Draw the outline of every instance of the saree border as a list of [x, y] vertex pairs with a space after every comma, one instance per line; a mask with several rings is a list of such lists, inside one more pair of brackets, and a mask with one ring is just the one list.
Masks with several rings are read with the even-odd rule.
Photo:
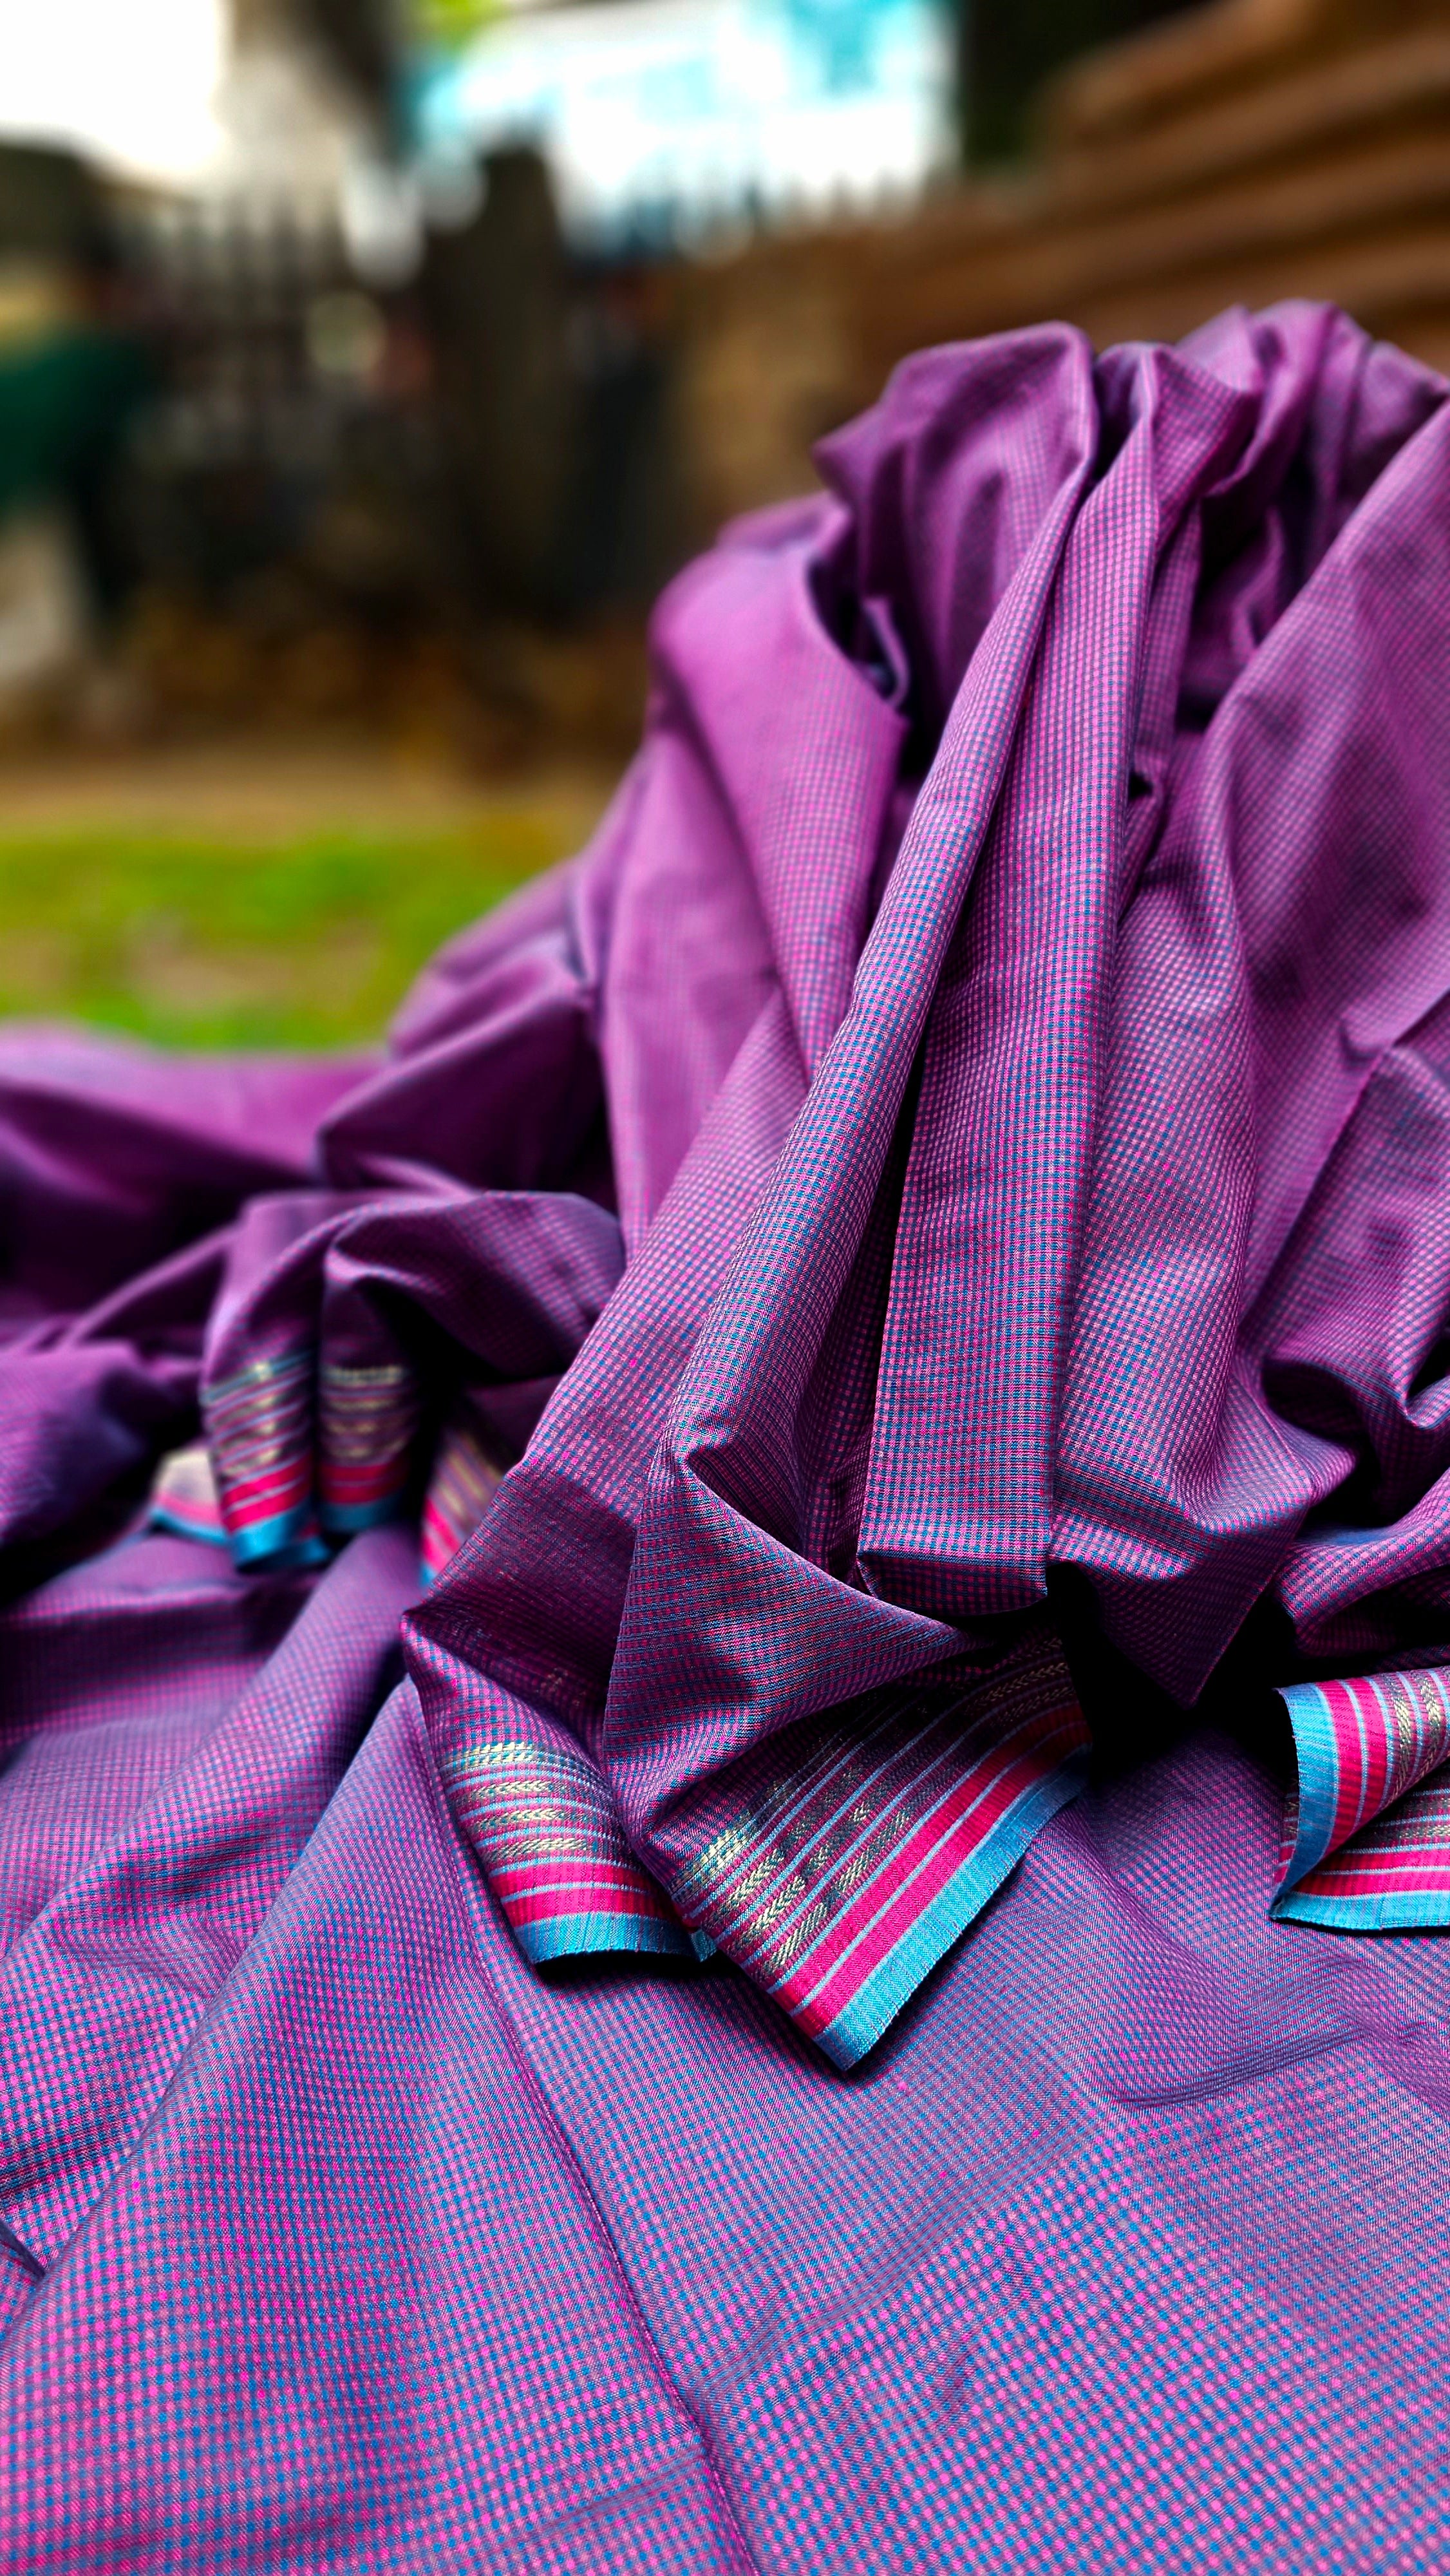
[[466, 1833], [519, 1949], [535, 1966], [576, 1955], [622, 1952], [696, 1958], [704, 1955], [656, 1883], [628, 1848], [607, 1784], [587, 1758], [522, 1737], [453, 1749], [442, 1761]]
[[202, 1389], [201, 1410], [224, 1524], [234, 1560], [240, 1567], [279, 1561], [294, 1565], [326, 1560], [313, 1508], [313, 1350], [307, 1346], [250, 1362], [239, 1371]]
[[1274, 1918], [1339, 1930], [1418, 1930], [1450, 1925], [1450, 1672], [1426, 1669], [1291, 1685], [1280, 1691], [1292, 1726], [1299, 1781], [1288, 1802], [1280, 1885], [1270, 1908]]
[[[791, 1729], [737, 1770], [739, 1809], [668, 1882], [681, 1916], [735, 1961], [841, 2069], [867, 2054], [916, 1988], [1006, 1879], [1039, 1829], [1084, 1786], [1090, 1739], [1056, 1636], [1036, 1629], [987, 1672], [890, 1689]], [[715, 1782], [710, 1803], [718, 1814], [723, 1783]]]
[[345, 1536], [398, 1518], [406, 1508], [413, 1442], [421, 1410], [413, 1372], [403, 1361], [360, 1366], [323, 1361], [318, 1373], [318, 1496], [321, 1527], [330, 1535]]

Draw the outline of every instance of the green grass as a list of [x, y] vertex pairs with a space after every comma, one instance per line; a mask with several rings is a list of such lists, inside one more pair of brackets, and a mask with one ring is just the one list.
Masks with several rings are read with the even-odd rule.
[[91, 827], [0, 836], [0, 1015], [65, 1016], [181, 1047], [332, 1047], [376, 1038], [413, 976], [440, 942], [566, 850], [564, 821], [521, 808], [452, 830], [317, 831], [262, 843], [192, 832], [114, 833]]

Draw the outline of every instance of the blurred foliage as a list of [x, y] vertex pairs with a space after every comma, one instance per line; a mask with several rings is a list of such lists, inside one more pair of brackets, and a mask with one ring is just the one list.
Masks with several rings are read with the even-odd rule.
[[503, 808], [475, 826], [420, 833], [323, 832], [259, 844], [187, 833], [128, 836], [100, 828], [11, 835], [0, 840], [0, 914], [7, 928], [0, 954], [0, 1013], [73, 1017], [163, 1043], [189, 1047], [331, 1047], [375, 1040], [415, 973], [440, 943], [566, 850], [566, 824], [536, 810]]
[[450, 49], [463, 47], [484, 27], [502, 14], [503, 0], [412, 0], [411, 17], [415, 33], [427, 44]]

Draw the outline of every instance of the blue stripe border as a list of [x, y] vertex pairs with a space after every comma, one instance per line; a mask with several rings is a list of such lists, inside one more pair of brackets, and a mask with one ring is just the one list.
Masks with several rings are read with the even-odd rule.
[[162, 1505], [154, 1505], [149, 1513], [145, 1526], [149, 1530], [160, 1530], [224, 1550], [228, 1547], [228, 1537], [224, 1529], [217, 1525], [207, 1526], [187, 1521], [179, 1512], [175, 1512]]
[[229, 1543], [234, 1562], [240, 1568], [269, 1564], [283, 1571], [325, 1565], [329, 1553], [318, 1533], [309, 1503], [230, 1535]]
[[1362, 1897], [1326, 1897], [1294, 1889], [1276, 1896], [1270, 1910], [1273, 1919], [1345, 1931], [1372, 1931], [1450, 1929], [1450, 1890], [1438, 1895], [1422, 1890]]
[[945, 1952], [975, 1918], [1010, 1873], [1040, 1829], [1082, 1790], [1087, 1778], [1088, 1756], [1074, 1754], [1037, 1787], [1025, 1792], [960, 1868], [817, 2040], [824, 2054], [841, 2070], [849, 2070], [868, 2053]]
[[1278, 1693], [1286, 1708], [1293, 1733], [1298, 1774], [1298, 1813], [1295, 1845], [1282, 1878], [1275, 1905], [1326, 1856], [1331, 1844], [1340, 1783], [1338, 1750], [1327, 1700], [1317, 1684], [1306, 1683], [1284, 1687]]
[[523, 1926], [513, 1924], [499, 1901], [519, 1951], [535, 1966], [576, 1955], [649, 1953], [695, 1960], [700, 1954], [686, 1929], [655, 1917], [602, 1913], [554, 1916]]

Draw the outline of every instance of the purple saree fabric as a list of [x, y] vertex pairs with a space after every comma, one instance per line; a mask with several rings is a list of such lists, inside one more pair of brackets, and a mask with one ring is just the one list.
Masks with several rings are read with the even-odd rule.
[[[1377, 1405], [1394, 1442], [1436, 1335], [1434, 1019], [1445, 977], [1450, 754], [1428, 676], [1445, 644], [1442, 387], [1327, 314], [1298, 311], [1097, 362], [1067, 333], [926, 357], [824, 459], [842, 503], [748, 527], [685, 581], [660, 622], [660, 690], [644, 765], [593, 863], [590, 898], [662, 877], [669, 936], [686, 920], [685, 850], [719, 883], [745, 876], [778, 967], [605, 1314], [479, 1533], [414, 1627], [413, 1664], [446, 1775], [520, 1940], [535, 1956], [666, 1939], [640, 1858], [689, 1933], [718, 1943], [842, 2064], [858, 2059], [1080, 1778], [1087, 1730], [1061, 1677], [1020, 1698], [1016, 1670], [1046, 1674], [1043, 1606], [1075, 1579], [1107, 1644], [1179, 1703], [1199, 1695], [1258, 1604], [1288, 1609], [1308, 1657], [1446, 1634], [1444, 1581], [1411, 1534], [1334, 1525], [1369, 1445], [1359, 1371], [1389, 1372]], [[645, 1164], [610, 1048], [638, 969], [606, 952], [600, 1037], [619, 1172]], [[1425, 1282], [1415, 1322], [1397, 1317], [1384, 1257], [1354, 1258], [1379, 1219], [1412, 1236]], [[1427, 1141], [1402, 1178], [1376, 1149], [1407, 1090], [1423, 1099]], [[898, 782], [943, 728], [903, 833]], [[997, 1689], [1013, 1720], [980, 1726], [972, 1693]], [[1412, 1478], [1406, 1501], [1434, 1528], [1434, 1487]], [[679, 1080], [675, 1023], [649, 1037]]]
[[646, 741], [594, 845], [442, 952], [373, 1063], [188, 1066], [50, 1033], [0, 1037], [2, 1544], [0, 2534], [16, 2570], [639, 2570], [1424, 2568], [1446, 2562], [1443, 2243], [1450, 1969], [1444, 1945], [1357, 1937], [1450, 1926], [1450, 726], [1450, 416], [1443, 382], [1323, 308], [1291, 307], [1101, 359], [1067, 329], [926, 354], [822, 454], [828, 495], [743, 523], [660, 603]]

